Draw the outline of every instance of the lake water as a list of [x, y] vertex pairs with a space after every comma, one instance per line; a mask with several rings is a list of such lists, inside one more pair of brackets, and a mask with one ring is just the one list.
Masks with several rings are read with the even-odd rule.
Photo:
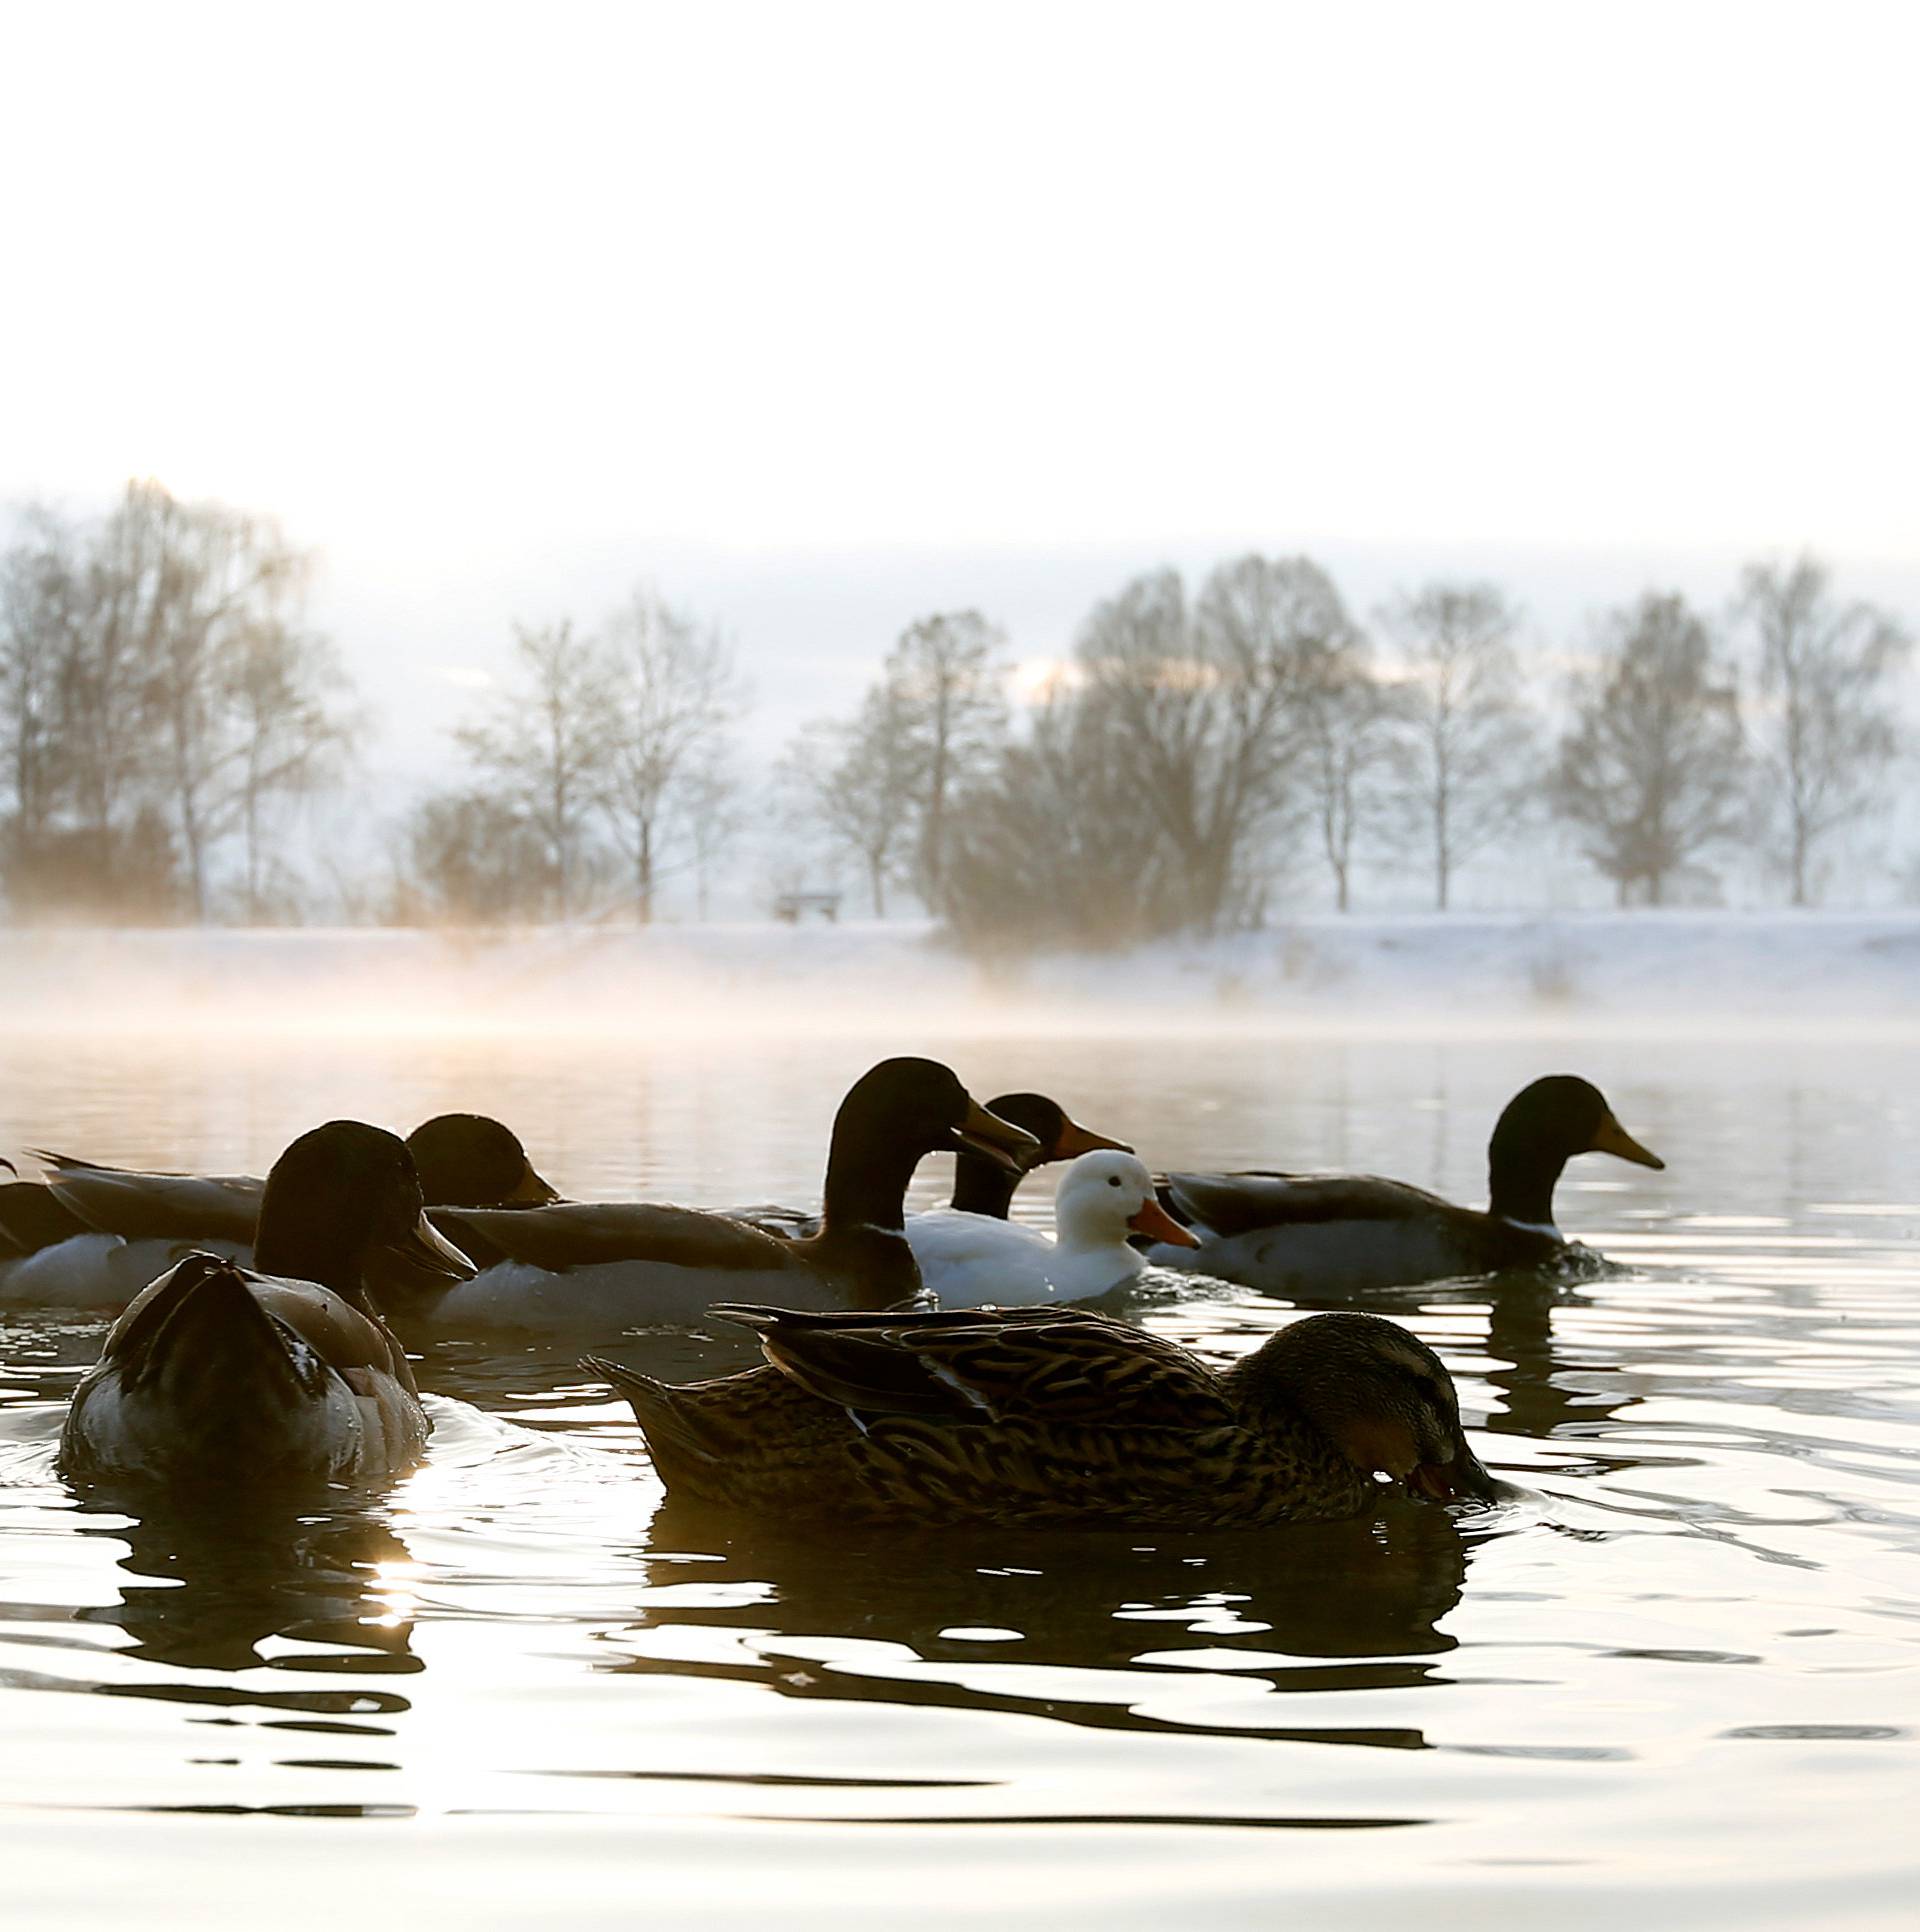
[[[1596, 1078], [1667, 1173], [1583, 1159], [1563, 1184], [1560, 1218], [1626, 1267], [1576, 1290], [1460, 1284], [1375, 1299], [1448, 1358], [1483, 1456], [1522, 1496], [1476, 1517], [1390, 1500], [1375, 1521], [1258, 1536], [794, 1538], [664, 1506], [632, 1421], [556, 1349], [433, 1344], [420, 1367], [437, 1423], [429, 1462], [381, 1503], [331, 1517], [253, 1521], [230, 1500], [162, 1521], [80, 1507], [51, 1468], [62, 1402], [97, 1347], [100, 1322], [15, 1311], [0, 1317], [0, 1860], [9, 1926], [338, 1924], [932, 1926], [966, 1923], [1363, 1926], [1912, 1924], [1920, 1883], [1920, 1048], [1910, 1045], [1170, 1040], [956, 1040], [946, 1052], [976, 1094], [1038, 1086], [1161, 1165], [1357, 1165], [1479, 1199], [1491, 1116], [1526, 1077], [1564, 1067]], [[720, 1201], [814, 1197], [833, 1102], [871, 1058], [939, 1040], [625, 1042], [255, 1040], [241, 1053], [189, 1037], [23, 1040], [0, 1049], [0, 1151], [41, 1144], [129, 1162], [261, 1169], [290, 1135], [335, 1113], [406, 1126], [448, 1106], [500, 1113], [568, 1192]], [[1242, 1291], [1177, 1284], [1142, 1307], [1148, 1323], [1222, 1358], [1250, 1347], [1295, 1310]], [[608, 1351], [678, 1378], [747, 1362], [748, 1346], [718, 1333], [629, 1336]]]

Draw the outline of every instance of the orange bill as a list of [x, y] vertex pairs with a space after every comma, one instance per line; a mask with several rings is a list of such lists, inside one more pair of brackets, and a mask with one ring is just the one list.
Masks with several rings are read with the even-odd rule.
[[1135, 1151], [1131, 1145], [1096, 1133], [1063, 1116], [1063, 1125], [1051, 1146], [1046, 1150], [1044, 1158], [1049, 1161], [1067, 1161], [1090, 1152], [1107, 1150], [1131, 1153]]
[[1664, 1170], [1665, 1162], [1628, 1135], [1612, 1113], [1604, 1115], [1591, 1143], [1589, 1151], [1605, 1152], [1629, 1162], [1656, 1170]]
[[1150, 1197], [1127, 1223], [1132, 1231], [1170, 1245], [1193, 1248], [1202, 1245], [1191, 1230], [1174, 1219], [1155, 1198]]

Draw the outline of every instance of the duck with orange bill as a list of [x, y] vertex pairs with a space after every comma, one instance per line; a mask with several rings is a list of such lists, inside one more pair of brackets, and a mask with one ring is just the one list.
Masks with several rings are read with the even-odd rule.
[[1160, 1184], [1160, 1202], [1198, 1238], [1192, 1245], [1159, 1245], [1148, 1251], [1157, 1264], [1202, 1272], [1269, 1292], [1340, 1294], [1518, 1269], [1548, 1269], [1595, 1258], [1561, 1232], [1555, 1218], [1555, 1189], [1568, 1160], [1593, 1151], [1657, 1171], [1666, 1163], [1627, 1132], [1598, 1088], [1576, 1075], [1553, 1075], [1531, 1082], [1502, 1111], [1488, 1146], [1490, 1200], [1486, 1210], [1468, 1209], [1411, 1184], [1375, 1176], [1275, 1172], [1169, 1173]]
[[905, 1229], [924, 1283], [944, 1310], [1090, 1300], [1130, 1288], [1150, 1264], [1132, 1241], [1139, 1237], [1178, 1248], [1197, 1245], [1197, 1238], [1166, 1213], [1157, 1199], [1151, 1170], [1129, 1151], [1103, 1150], [1083, 1154], [1066, 1168], [1055, 1191], [1055, 1238], [1010, 1219], [952, 1209], [935, 1210], [909, 1218]]

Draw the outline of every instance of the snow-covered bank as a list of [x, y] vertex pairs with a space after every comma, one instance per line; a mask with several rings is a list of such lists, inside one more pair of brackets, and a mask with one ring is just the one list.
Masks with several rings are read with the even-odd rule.
[[1126, 957], [1054, 955], [988, 968], [944, 948], [925, 927], [903, 924], [674, 926], [642, 931], [545, 930], [496, 940], [413, 931], [0, 931], [0, 1008], [15, 1029], [178, 1030], [507, 1031], [877, 1033], [909, 1025], [931, 1033], [1220, 1029], [1429, 1035], [1437, 1031], [1723, 1035], [1763, 1032], [1920, 1033], [1920, 914], [1741, 914], [1678, 913], [1316, 918], [1206, 943], [1166, 943]]

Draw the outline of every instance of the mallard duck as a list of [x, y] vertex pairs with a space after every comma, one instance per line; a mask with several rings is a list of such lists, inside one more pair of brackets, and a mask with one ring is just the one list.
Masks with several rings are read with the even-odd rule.
[[[1079, 1126], [1053, 1099], [1027, 1091], [996, 1096], [985, 1103], [987, 1111], [1033, 1135], [1040, 1149], [1022, 1172], [1014, 1172], [1000, 1161], [962, 1147], [955, 1157], [951, 1209], [1007, 1221], [1014, 1193], [1026, 1173], [1052, 1162], [1067, 1161], [1097, 1150], [1133, 1151], [1132, 1147]], [[819, 1232], [820, 1216], [807, 1210], [761, 1205], [736, 1211], [738, 1217], [786, 1237], [804, 1237]], [[909, 1217], [908, 1228], [910, 1236], [916, 1217]]]
[[1340, 1293], [1552, 1264], [1574, 1248], [1554, 1223], [1553, 1190], [1568, 1159], [1584, 1152], [1603, 1152], [1658, 1171], [1665, 1163], [1625, 1132], [1597, 1087], [1576, 1076], [1554, 1075], [1531, 1082], [1502, 1111], [1489, 1144], [1490, 1202], [1485, 1212], [1464, 1208], [1410, 1184], [1373, 1176], [1269, 1173], [1168, 1174], [1160, 1198], [1199, 1238], [1193, 1249], [1152, 1248], [1151, 1259], [1279, 1294], [1305, 1288]]
[[427, 1223], [414, 1162], [397, 1136], [361, 1123], [336, 1120], [299, 1137], [276, 1162], [264, 1187], [255, 1246], [259, 1272], [210, 1254], [190, 1253], [134, 1300], [106, 1337], [100, 1358], [76, 1388], [61, 1436], [61, 1467], [76, 1479], [248, 1485], [381, 1479], [410, 1466], [425, 1444], [428, 1426], [405, 1355], [365, 1293], [363, 1271], [372, 1252], [389, 1247], [453, 1280], [472, 1274], [471, 1264]]
[[902, 1229], [905, 1191], [918, 1160], [940, 1149], [968, 1148], [1016, 1170], [1036, 1152], [1033, 1137], [977, 1105], [948, 1067], [927, 1059], [899, 1058], [882, 1062], [855, 1082], [835, 1115], [826, 1170], [822, 1226], [811, 1238], [784, 1239], [738, 1217], [668, 1205], [573, 1203], [521, 1210], [436, 1211], [435, 1220], [483, 1269], [478, 1280], [451, 1290], [422, 1316], [436, 1327], [607, 1328], [697, 1320], [716, 1302], [750, 1294], [801, 1307], [878, 1309], [920, 1294], [920, 1276]]
[[786, 1519], [1182, 1528], [1247, 1528], [1349, 1517], [1375, 1506], [1378, 1471], [1431, 1499], [1492, 1499], [1495, 1485], [1466, 1442], [1449, 1373], [1431, 1349], [1391, 1321], [1349, 1312], [1295, 1322], [1223, 1373], [1167, 1340], [1082, 1310], [1056, 1308], [925, 1315], [815, 1316], [732, 1305], [714, 1311], [757, 1331], [769, 1366], [691, 1386], [671, 1387], [597, 1356], [583, 1362], [630, 1402], [669, 1492]]
[[[15, 1304], [87, 1307], [121, 1307], [190, 1249], [244, 1262], [250, 1257], [264, 1183], [254, 1176], [204, 1176], [123, 1169], [54, 1153], [42, 1153], [44, 1182], [0, 1184], [0, 1299]], [[509, 1128], [487, 1116], [458, 1113], [439, 1115], [417, 1127], [407, 1140], [426, 1201], [433, 1205], [514, 1207], [554, 1202], [560, 1196], [534, 1169], [522, 1144]]]
[[1196, 1238], [1160, 1206], [1150, 1170], [1130, 1152], [1100, 1151], [1081, 1155], [1064, 1172], [1055, 1192], [1055, 1237], [1050, 1240], [1037, 1229], [984, 1213], [939, 1209], [908, 1218], [905, 1229], [924, 1284], [943, 1308], [1005, 1307], [1091, 1299], [1131, 1284], [1147, 1267], [1147, 1256], [1129, 1244], [1133, 1234], [1174, 1246], [1197, 1246]]

